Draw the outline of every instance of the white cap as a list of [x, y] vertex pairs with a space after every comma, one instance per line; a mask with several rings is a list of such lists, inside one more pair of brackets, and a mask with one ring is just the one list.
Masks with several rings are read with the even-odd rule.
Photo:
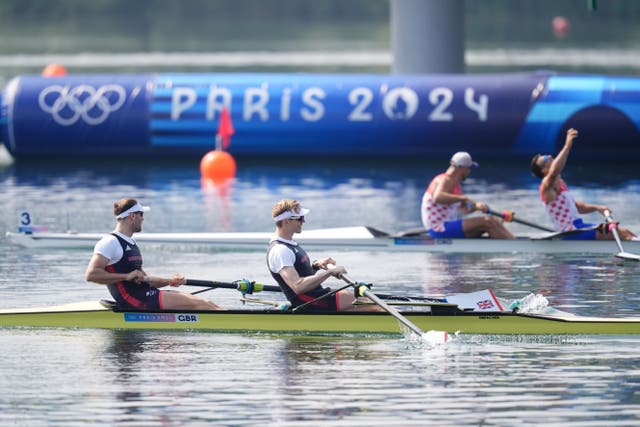
[[469, 153], [465, 152], [457, 152], [451, 157], [450, 162], [451, 165], [457, 167], [478, 167], [479, 165], [478, 163], [473, 161]]
[[135, 205], [123, 212], [115, 216], [119, 219], [127, 217], [129, 214], [137, 212], [146, 212], [150, 210], [150, 207], [146, 206], [143, 206], [138, 203], [135, 204]]
[[292, 210], [286, 211], [280, 214], [273, 218], [274, 222], [277, 222], [286, 219], [294, 217], [299, 217], [307, 215], [310, 211], [310, 209], [300, 208], [300, 212], [296, 212]]

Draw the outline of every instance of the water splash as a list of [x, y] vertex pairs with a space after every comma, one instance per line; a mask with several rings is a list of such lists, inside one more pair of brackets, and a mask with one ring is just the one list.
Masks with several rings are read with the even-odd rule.
[[543, 295], [530, 293], [530, 294], [519, 300], [515, 300], [509, 304], [509, 310], [512, 311], [516, 310], [521, 313], [540, 313], [544, 311], [549, 305], [549, 301]]

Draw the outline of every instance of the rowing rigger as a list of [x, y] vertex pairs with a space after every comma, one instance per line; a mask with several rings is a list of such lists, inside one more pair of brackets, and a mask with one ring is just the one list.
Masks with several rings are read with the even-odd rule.
[[[528, 237], [522, 237], [512, 240], [477, 238], [459, 239], [432, 239], [425, 234], [401, 235], [392, 235], [371, 227], [359, 226], [310, 230], [305, 230], [296, 237], [297, 241], [307, 249], [318, 250], [329, 248], [333, 250], [354, 250], [441, 253], [545, 253], [549, 254], [566, 253], [613, 254], [617, 249], [615, 241], [561, 240], [557, 234], [546, 234]], [[147, 244], [170, 245], [191, 245], [209, 250], [228, 249], [259, 250], [264, 251], [273, 234], [269, 232], [250, 232], [222, 233], [139, 233], [134, 235], [135, 240]], [[6, 232], [7, 238], [11, 243], [30, 248], [74, 248], [83, 249], [92, 248], [103, 235], [99, 233]], [[626, 250], [632, 253], [640, 253], [640, 241], [629, 241], [625, 243]]]
[[[278, 309], [250, 309], [219, 311], [151, 311], [119, 310], [110, 304], [92, 301], [48, 307], [0, 310], [0, 327], [33, 327], [174, 330], [196, 330], [239, 333], [274, 333], [314, 335], [331, 335], [354, 334], [377, 335], [400, 334], [400, 328], [395, 318], [383, 312], [357, 312], [323, 313], [307, 311], [298, 312]], [[422, 330], [438, 330], [450, 333], [481, 334], [537, 335], [556, 334], [640, 334], [640, 318], [606, 318], [577, 316], [548, 307], [532, 312], [524, 312], [513, 309], [513, 305], [508, 308], [488, 290], [471, 293], [454, 295], [443, 298], [424, 298], [396, 297], [377, 294], [389, 304], [398, 304], [405, 309], [399, 313]], [[206, 281], [198, 286], [210, 286], [218, 282]], [[243, 289], [233, 282], [233, 287], [244, 293]]]

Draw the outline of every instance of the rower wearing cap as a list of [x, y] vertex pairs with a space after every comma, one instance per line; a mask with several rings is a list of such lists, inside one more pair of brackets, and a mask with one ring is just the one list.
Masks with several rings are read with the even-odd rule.
[[[272, 208], [272, 216], [276, 226], [275, 235], [271, 240], [267, 254], [267, 265], [272, 276], [276, 280], [283, 292], [294, 308], [333, 291], [329, 288], [320, 286], [324, 281], [331, 277], [338, 277], [342, 274], [346, 274], [345, 266], [340, 266], [331, 258], [311, 262], [305, 250], [293, 239], [293, 234], [301, 232], [306, 216], [311, 210], [302, 208], [297, 200], [281, 200]], [[380, 311], [379, 306], [354, 306], [354, 290], [344, 289], [330, 296], [318, 300], [309, 305], [313, 310], [330, 311], [346, 311], [353, 310]]]
[[467, 214], [476, 211], [488, 212], [489, 207], [484, 203], [475, 201], [463, 194], [460, 183], [464, 181], [470, 174], [473, 168], [478, 167], [478, 163], [473, 160], [468, 152], [457, 152], [451, 157], [448, 169], [443, 173], [436, 176], [430, 183], [423, 196], [421, 208], [422, 223], [432, 238], [470, 238], [482, 237], [485, 233], [491, 238], [514, 239], [513, 234], [505, 228], [500, 219], [487, 215], [459, 218], [460, 213]]
[[132, 237], [133, 233], [140, 232], [144, 218], [144, 213], [150, 211], [149, 207], [140, 205], [135, 199], [126, 198], [115, 201], [113, 212], [117, 222], [115, 230], [96, 243], [93, 254], [86, 271], [85, 277], [87, 281], [107, 285], [109, 291], [115, 300], [118, 309], [155, 310], [171, 309], [178, 310], [221, 310], [222, 308], [210, 301], [202, 299], [188, 293], [161, 290], [157, 289], [166, 286], [177, 287], [186, 284], [186, 279], [181, 275], [177, 274], [170, 278], [161, 278], [148, 275], [142, 268], [142, 256], [139, 248]]

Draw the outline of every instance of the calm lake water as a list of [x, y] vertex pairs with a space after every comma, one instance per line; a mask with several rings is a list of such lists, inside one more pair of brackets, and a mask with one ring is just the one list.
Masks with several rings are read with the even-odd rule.
[[[640, 337], [608, 336], [553, 337], [459, 336], [442, 348], [427, 348], [405, 338], [283, 336], [264, 334], [233, 334], [47, 329], [0, 329], [0, 379], [0, 425], [124, 425], [317, 426], [460, 425], [638, 425], [640, 418]], [[108, 232], [115, 226], [110, 210], [114, 199], [132, 195], [153, 208], [145, 217], [144, 232], [270, 231], [270, 207], [281, 198], [295, 198], [311, 209], [305, 228], [318, 228], [368, 224], [390, 232], [418, 227], [420, 198], [431, 177], [445, 168], [446, 162], [361, 163], [354, 159], [331, 161], [312, 159], [263, 162], [239, 159], [237, 177], [228, 187], [202, 188], [197, 163], [147, 164], [142, 162], [20, 163], [0, 168], [0, 308], [48, 305], [107, 297], [105, 287], [85, 283], [83, 276], [91, 250], [27, 250], [9, 245], [3, 232], [16, 229], [19, 211], [28, 210], [36, 223], [53, 231]], [[353, 279], [373, 282], [375, 291], [431, 295], [493, 288], [498, 296], [517, 299], [533, 292], [544, 294], [553, 306], [578, 314], [639, 316], [638, 264], [626, 264], [610, 256], [561, 255], [435, 255], [342, 251], [329, 254], [346, 265]], [[146, 270], [159, 276], [180, 272], [188, 277], [223, 281], [247, 278], [271, 284], [262, 252], [237, 252], [168, 247], [142, 246]], [[614, 217], [632, 229], [640, 230], [640, 182], [635, 164], [578, 165], [569, 163], [565, 176], [577, 196], [613, 207]], [[532, 222], [547, 222], [526, 162], [482, 163], [463, 188], [496, 210], [510, 209]], [[227, 307], [241, 307], [238, 294], [217, 289], [207, 296]], [[518, 235], [535, 232], [521, 225], [509, 225]]]

